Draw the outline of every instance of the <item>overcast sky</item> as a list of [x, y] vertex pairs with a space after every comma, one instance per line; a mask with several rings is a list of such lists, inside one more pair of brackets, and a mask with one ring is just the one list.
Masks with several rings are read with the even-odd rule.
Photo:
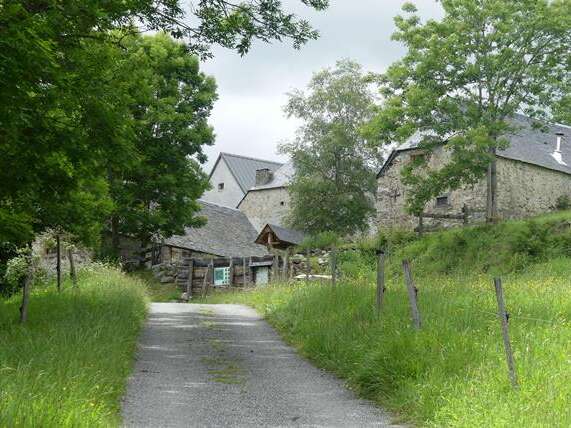
[[[405, 0], [330, 0], [331, 5], [326, 11], [318, 13], [303, 5], [300, 0], [283, 0], [284, 7], [306, 18], [320, 33], [320, 38], [296, 50], [286, 43], [265, 44], [257, 43], [247, 55], [242, 57], [228, 50], [214, 49], [215, 57], [203, 63], [202, 69], [217, 79], [219, 99], [215, 106], [211, 119], [216, 135], [215, 146], [205, 148], [209, 158], [206, 168], [208, 172], [220, 151], [273, 160], [285, 160], [277, 152], [277, 147], [280, 142], [293, 138], [297, 121], [287, 119], [283, 112], [287, 92], [295, 88], [304, 88], [314, 72], [325, 67], [332, 67], [338, 59], [349, 58], [357, 61], [368, 71], [382, 72], [389, 65], [400, 57], [404, 51], [401, 45], [390, 40], [394, 29], [393, 17], [399, 13]], [[436, 0], [414, 0], [423, 19], [441, 16], [441, 10]]]

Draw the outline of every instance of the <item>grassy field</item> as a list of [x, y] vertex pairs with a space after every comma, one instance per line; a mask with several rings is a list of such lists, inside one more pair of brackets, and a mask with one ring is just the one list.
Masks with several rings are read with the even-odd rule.
[[79, 291], [67, 288], [59, 295], [53, 288], [34, 291], [31, 299], [29, 323], [23, 326], [17, 323], [20, 296], [0, 301], [0, 427], [105, 427], [120, 425], [119, 408], [127, 377], [131, 370], [137, 337], [146, 315], [147, 299], [143, 284], [112, 269], [102, 267], [80, 272]]
[[[274, 286], [247, 293], [214, 296], [210, 302], [238, 302], [255, 306], [293, 344], [318, 365], [342, 376], [359, 393], [376, 401], [397, 414], [404, 420], [421, 426], [488, 427], [509, 427], [524, 424], [529, 427], [571, 427], [571, 254], [570, 213], [563, 213], [526, 222], [512, 222], [493, 227], [484, 227], [447, 232], [412, 241], [407, 239], [392, 246], [388, 267], [386, 300], [380, 319], [374, 313], [373, 257], [370, 252], [346, 254], [342, 263], [347, 276], [335, 290], [327, 284], [306, 284]], [[513, 391], [509, 383], [491, 276], [502, 273], [506, 301], [510, 315], [510, 330], [520, 385], [519, 390]], [[411, 328], [408, 300], [400, 268], [402, 257], [410, 258], [419, 293], [419, 304], [424, 327], [418, 332]]]

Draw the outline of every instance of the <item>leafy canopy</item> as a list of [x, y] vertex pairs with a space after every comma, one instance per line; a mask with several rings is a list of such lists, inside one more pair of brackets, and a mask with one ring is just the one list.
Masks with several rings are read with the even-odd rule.
[[422, 161], [413, 163], [403, 170], [403, 181], [409, 186], [408, 207], [412, 213], [420, 213], [428, 200], [445, 191], [478, 182], [487, 170], [496, 150], [507, 145], [506, 135], [516, 131], [508, 120], [520, 111], [535, 119], [551, 120], [554, 107], [564, 95], [562, 84], [570, 79], [569, 54], [571, 50], [571, 2], [567, 0], [443, 0], [444, 17], [441, 21], [430, 20], [423, 25], [412, 3], [404, 6], [405, 15], [395, 18], [397, 29], [393, 37], [407, 48], [406, 55], [391, 66], [381, 79], [381, 91], [385, 101], [368, 127], [368, 135], [379, 145], [405, 141], [416, 133], [421, 139], [420, 147], [429, 153], [445, 142], [450, 154], [450, 162], [436, 170], [428, 170]]
[[285, 110], [289, 117], [296, 117], [303, 122], [294, 141], [283, 145], [280, 149], [291, 157], [296, 170], [289, 188], [291, 197], [290, 226], [310, 234], [330, 231], [341, 235], [350, 234], [367, 228], [369, 216], [374, 211], [373, 196], [376, 185], [374, 170], [376, 158], [366, 146], [360, 132], [362, 126], [370, 119], [374, 98], [370, 89], [370, 81], [358, 64], [348, 60], [338, 61], [335, 69], [324, 69], [313, 76], [306, 92], [298, 90], [291, 92]]

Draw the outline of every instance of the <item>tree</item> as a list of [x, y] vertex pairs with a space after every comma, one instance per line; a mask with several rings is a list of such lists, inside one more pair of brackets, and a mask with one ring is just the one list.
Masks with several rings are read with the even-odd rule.
[[185, 227], [202, 225], [202, 219], [195, 215], [200, 208], [196, 201], [208, 187], [208, 178], [200, 166], [206, 159], [202, 149], [204, 145], [213, 144], [214, 134], [207, 121], [216, 98], [216, 87], [214, 79], [199, 72], [198, 59], [189, 53], [183, 44], [177, 42], [163, 33], [155, 36], [133, 37], [126, 42], [128, 46], [118, 70], [112, 72], [118, 80], [123, 79], [131, 95], [129, 106], [133, 131], [128, 145], [134, 148], [128, 152], [137, 155], [126, 161], [109, 157], [108, 172], [111, 194], [115, 206], [111, 221], [114, 245], [118, 245], [117, 234], [124, 233], [139, 238], [145, 246], [153, 236], [170, 236], [183, 233]]
[[[188, 14], [179, 0], [80, 1], [76, 0], [39, 1], [17, 0], [0, 4], [0, 141], [2, 152], [0, 159], [0, 215], [11, 219], [0, 231], [5, 236], [19, 236], [26, 240], [31, 235], [19, 233], [25, 230], [39, 231], [59, 225], [75, 229], [90, 242], [110, 207], [105, 187], [108, 172], [101, 170], [107, 163], [103, 156], [123, 157], [126, 162], [135, 156], [129, 152], [129, 133], [132, 129], [120, 96], [126, 93], [105, 70], [113, 68], [118, 54], [108, 47], [121, 46], [127, 36], [149, 30], [162, 30], [184, 39], [189, 52], [209, 57], [211, 45], [217, 44], [245, 54], [255, 39], [266, 41], [291, 39], [296, 48], [318, 35], [307, 22], [287, 12], [278, 0], [250, 0], [238, 3], [215, 0], [200, 0]], [[302, 0], [307, 6], [319, 10], [326, 8], [327, 0]], [[97, 223], [73, 225], [74, 219], [86, 220], [81, 213], [92, 213], [89, 219], [97, 219]], [[80, 207], [68, 202], [74, 199], [84, 204]], [[77, 212], [61, 213], [65, 206]]]
[[291, 157], [296, 170], [288, 190], [291, 196], [291, 209], [288, 221], [292, 227], [311, 234], [329, 231], [342, 235], [349, 234], [367, 229], [369, 216], [374, 210], [373, 197], [376, 185], [374, 167], [377, 163], [375, 157], [365, 144], [359, 129], [370, 119], [374, 98], [370, 89], [370, 82], [358, 64], [348, 60], [338, 61], [335, 69], [325, 69], [315, 74], [309, 83], [307, 92], [296, 90], [289, 94], [289, 100], [285, 108], [288, 117], [294, 117], [304, 121], [293, 142], [282, 145], [281, 150]]
[[476, 183], [486, 174], [487, 188], [487, 221], [497, 220], [496, 187], [496, 151], [507, 146], [506, 135], [517, 130], [510, 125], [510, 118], [520, 111], [538, 120], [551, 120], [553, 107], [563, 93], [554, 89], [569, 77], [568, 59], [571, 48], [571, 3], [567, 0], [443, 0], [444, 18], [440, 21], [431, 20], [422, 25], [413, 5], [407, 4], [403, 9], [410, 15], [396, 17], [397, 30], [393, 38], [406, 46], [407, 52], [404, 58], [392, 65], [381, 78], [381, 89], [385, 102], [370, 125], [368, 135], [374, 135], [381, 144], [404, 141], [416, 133], [421, 136], [420, 147], [428, 152], [445, 142], [451, 156], [451, 161], [438, 170], [428, 171], [422, 161], [412, 163], [404, 172], [403, 180], [411, 189], [408, 205], [412, 213], [421, 213], [428, 200], [446, 190]]

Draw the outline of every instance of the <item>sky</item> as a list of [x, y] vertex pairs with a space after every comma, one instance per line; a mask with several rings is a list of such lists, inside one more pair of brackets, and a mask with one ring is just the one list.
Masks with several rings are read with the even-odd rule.
[[[308, 20], [320, 33], [319, 39], [308, 43], [299, 50], [293, 49], [288, 42], [268, 44], [257, 42], [246, 56], [242, 57], [231, 51], [220, 48], [213, 49], [214, 57], [202, 63], [202, 70], [217, 80], [219, 98], [215, 105], [210, 122], [215, 127], [216, 143], [205, 150], [209, 159], [205, 167], [209, 172], [220, 151], [271, 160], [287, 160], [276, 151], [279, 144], [292, 138], [299, 123], [294, 119], [286, 119], [283, 109], [287, 99], [287, 93], [294, 89], [303, 89], [308, 83], [313, 73], [325, 67], [333, 67], [338, 59], [349, 58], [360, 63], [366, 71], [382, 72], [392, 63], [404, 54], [404, 47], [390, 38], [394, 30], [393, 18], [400, 13], [404, 0], [330, 0], [330, 6], [325, 12], [317, 12], [303, 5], [300, 0], [283, 0], [284, 8]], [[422, 19], [441, 17], [441, 8], [437, 0], [414, 0]]]

